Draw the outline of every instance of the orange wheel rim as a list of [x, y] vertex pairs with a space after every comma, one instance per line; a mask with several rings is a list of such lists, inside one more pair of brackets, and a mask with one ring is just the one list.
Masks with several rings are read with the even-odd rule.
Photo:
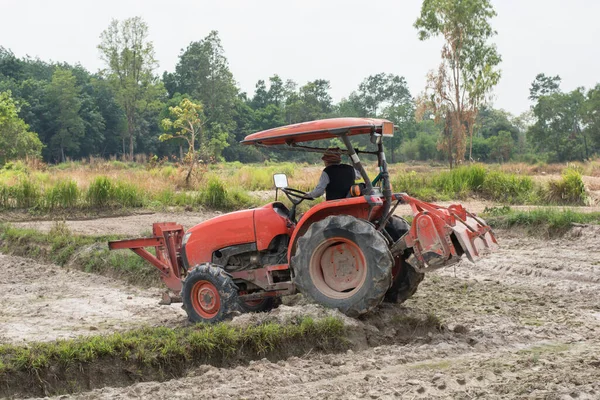
[[220, 307], [220, 296], [216, 287], [210, 282], [202, 279], [194, 284], [191, 291], [192, 304], [195, 311], [204, 319], [210, 319], [214, 317], [218, 314]]
[[347, 299], [354, 295], [363, 285], [366, 279], [367, 271], [367, 263], [363, 252], [357, 244], [350, 240], [342, 237], [334, 237], [326, 240], [319, 245], [312, 254], [309, 267], [309, 273], [312, 280], [318, 290], [323, 294], [331, 298], [340, 299]]

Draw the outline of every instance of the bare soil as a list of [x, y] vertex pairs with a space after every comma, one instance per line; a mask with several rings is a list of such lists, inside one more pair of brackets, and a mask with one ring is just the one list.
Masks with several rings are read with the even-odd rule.
[[215, 211], [204, 211], [206, 212], [151, 213], [92, 219], [66, 219], [60, 218], [52, 220], [45, 220], [21, 222], [11, 222], [16, 227], [35, 229], [44, 232], [48, 232], [58, 223], [65, 223], [71, 232], [84, 235], [111, 235], [109, 234], [136, 236], [151, 236], [152, 224], [156, 222], [176, 222], [181, 224], [187, 229], [201, 222], [222, 213]]
[[[353, 328], [372, 333], [372, 337], [346, 353], [325, 355], [311, 352], [279, 362], [263, 360], [234, 368], [202, 367], [189, 372], [188, 376], [164, 382], [145, 382], [122, 388], [104, 388], [63, 398], [99, 399], [112, 398], [168, 398], [259, 399], [288, 398], [292, 399], [493, 398], [600, 399], [600, 263], [600, 227], [575, 227], [563, 238], [550, 240], [528, 237], [513, 231], [499, 231], [501, 249], [475, 265], [465, 262], [459, 266], [428, 274], [414, 298], [403, 305], [382, 305], [378, 311], [358, 320], [345, 319]], [[2, 256], [0, 260], [6, 272], [0, 280], [0, 332], [3, 342], [43, 340], [124, 329], [145, 324], [175, 326], [185, 323], [184, 312], [177, 306], [157, 307], [158, 291], [142, 291], [109, 279], [52, 266], [34, 264], [24, 259]], [[243, 315], [234, 319], [233, 324], [251, 324], [266, 320], [285, 320], [298, 315], [324, 316], [332, 311], [292, 298], [287, 304], [269, 314]]]
[[139, 289], [108, 278], [52, 265], [39, 264], [29, 259], [0, 255], [0, 263], [2, 270], [0, 277], [0, 343], [13, 342], [47, 341], [93, 334], [101, 334], [143, 326], [169, 325], [173, 326], [185, 323], [185, 312], [177, 305], [159, 306], [161, 289]]

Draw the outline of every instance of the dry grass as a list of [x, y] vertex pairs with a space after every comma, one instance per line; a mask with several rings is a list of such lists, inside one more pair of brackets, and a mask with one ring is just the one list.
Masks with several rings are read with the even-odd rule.
[[[19, 162], [6, 164], [0, 171], [0, 208], [34, 208], [48, 210], [59, 208], [96, 207], [89, 194], [94, 188], [92, 183], [107, 178], [115, 189], [112, 197], [106, 201], [114, 206], [144, 207], [185, 206], [207, 205], [213, 208], [232, 209], [263, 202], [258, 198], [251, 200], [246, 193], [273, 190], [272, 174], [286, 172], [291, 187], [306, 191], [311, 190], [316, 185], [323, 167], [319, 164], [276, 163], [266, 162], [261, 164], [223, 163], [200, 166], [193, 175], [189, 185], [185, 184], [186, 169], [178, 164], [165, 161], [148, 160], [139, 155], [138, 162], [130, 162], [93, 158], [51, 166], [36, 162]], [[472, 181], [460, 171], [472, 172], [484, 168], [486, 181], [489, 174], [494, 174], [512, 177], [511, 182], [527, 179], [531, 175], [535, 175], [534, 182], [537, 187], [545, 187], [567, 169], [576, 169], [589, 180], [600, 179], [600, 160], [584, 163], [558, 164], [545, 164], [529, 165], [522, 163], [513, 163], [500, 165], [464, 166], [449, 172], [445, 166], [422, 163], [410, 164], [393, 164], [389, 169], [395, 191], [408, 191], [425, 200], [448, 200], [461, 199], [486, 192], [480, 178]], [[517, 193], [509, 199], [499, 200], [514, 203], [537, 203], [532, 195]], [[373, 179], [377, 173], [376, 163], [370, 160], [365, 162], [369, 174]], [[214, 191], [222, 187], [231, 195], [225, 196]], [[497, 195], [486, 196], [496, 200]], [[597, 190], [588, 185], [587, 190]], [[501, 192], [506, 192], [502, 185]]]

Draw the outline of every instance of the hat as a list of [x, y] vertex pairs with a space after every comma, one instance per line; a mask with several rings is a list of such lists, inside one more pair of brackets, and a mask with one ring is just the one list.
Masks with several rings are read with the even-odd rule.
[[336, 164], [337, 163], [341, 163], [341, 158], [340, 149], [338, 148], [328, 148], [324, 154], [321, 159], [325, 162], [328, 163]]

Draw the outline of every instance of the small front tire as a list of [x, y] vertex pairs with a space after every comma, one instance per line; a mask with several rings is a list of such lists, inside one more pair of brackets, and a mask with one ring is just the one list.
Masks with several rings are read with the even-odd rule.
[[187, 313], [190, 321], [195, 323], [199, 322], [214, 323], [219, 322], [231, 317], [234, 313], [242, 311], [239, 302], [238, 289], [230, 276], [221, 268], [211, 264], [207, 263], [198, 265], [191, 270], [183, 283], [182, 294], [183, 306]]

